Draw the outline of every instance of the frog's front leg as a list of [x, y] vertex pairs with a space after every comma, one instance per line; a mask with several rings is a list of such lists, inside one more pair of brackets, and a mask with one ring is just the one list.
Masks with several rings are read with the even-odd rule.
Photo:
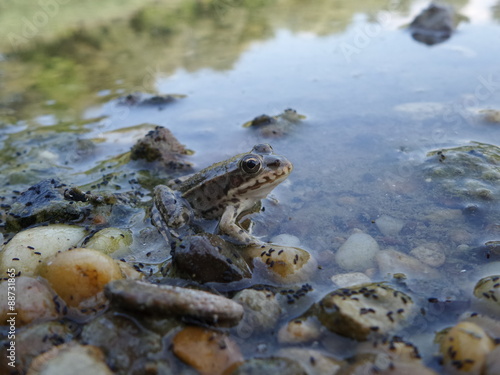
[[177, 230], [189, 224], [192, 218], [192, 210], [189, 204], [185, 199], [181, 197], [179, 192], [175, 191], [164, 185], [157, 185], [154, 190], [154, 204], [152, 212], [152, 221], [155, 226], [160, 229], [166, 226], [173, 237], [179, 237]]
[[256, 245], [262, 244], [263, 242], [249, 234], [249, 233], [238, 225], [237, 222], [238, 216], [242, 213], [238, 205], [230, 205], [226, 207], [226, 208], [221, 217], [219, 224], [219, 230], [221, 233], [231, 237], [241, 244], [249, 245], [251, 244]]

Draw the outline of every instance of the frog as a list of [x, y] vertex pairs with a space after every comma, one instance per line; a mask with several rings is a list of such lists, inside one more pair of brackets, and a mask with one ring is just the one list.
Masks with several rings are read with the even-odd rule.
[[210, 231], [237, 245], [258, 245], [263, 243], [260, 239], [255, 237], [240, 224], [243, 218], [261, 204], [261, 200], [267, 197], [270, 192], [287, 178], [293, 169], [292, 163], [283, 156], [275, 154], [271, 144], [257, 144], [248, 152], [239, 154], [227, 160], [216, 163], [186, 178], [175, 179], [164, 185], [158, 185], [154, 188], [153, 195], [152, 222], [171, 245], [184, 236], [206, 230], [207, 225], [200, 225], [200, 222], [216, 222]]

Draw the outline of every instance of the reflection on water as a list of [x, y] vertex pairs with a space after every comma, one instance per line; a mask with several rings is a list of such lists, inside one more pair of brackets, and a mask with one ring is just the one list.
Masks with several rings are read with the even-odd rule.
[[[137, 125], [146, 123], [168, 127], [188, 148], [197, 151], [191, 158], [197, 169], [250, 149], [256, 143], [267, 142], [294, 163], [294, 171], [287, 182], [275, 189], [275, 201], [265, 201], [266, 213], [255, 219], [255, 230], [258, 235], [293, 233], [314, 253], [323, 269], [318, 275], [318, 285], [331, 286], [330, 277], [340, 271], [332, 255], [356, 227], [374, 238], [382, 249], [406, 252], [430, 244], [438, 244], [447, 258], [438, 281], [407, 281], [413, 292], [442, 299], [469, 300], [471, 286], [488, 262], [463, 253], [465, 248], [478, 249], [487, 241], [498, 240], [500, 222], [497, 148], [500, 143], [500, 129], [492, 114], [488, 123], [481, 114], [483, 110], [499, 110], [499, 50], [492, 48], [499, 36], [498, 3], [487, 0], [449, 2], [469, 20], [460, 24], [449, 40], [431, 47], [414, 41], [405, 26], [428, 5], [426, 1], [317, 1], [312, 4], [301, 1], [210, 1], [157, 2], [132, 8], [127, 15], [75, 29], [68, 25], [63, 33], [36, 36], [20, 49], [2, 44], [0, 111], [1, 172], [5, 177], [1, 187], [1, 195], [10, 196], [11, 189], [22, 190], [41, 179], [55, 175], [66, 178], [67, 182], [92, 187], [110, 166], [125, 174], [132, 169], [123, 156], [141, 135]], [[307, 116], [278, 138], [241, 125], [262, 114], [277, 115], [290, 107]], [[179, 94], [187, 96], [160, 107], [120, 105], [117, 98], [136, 91], [158, 94]], [[373, 221], [385, 214], [403, 224], [399, 235], [383, 235]], [[167, 178], [165, 171], [140, 172], [145, 179]], [[478, 141], [482, 148], [471, 150], [469, 141]]]

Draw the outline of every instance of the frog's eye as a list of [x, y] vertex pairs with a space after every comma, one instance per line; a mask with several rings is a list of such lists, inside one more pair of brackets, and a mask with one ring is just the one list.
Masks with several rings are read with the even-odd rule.
[[248, 156], [243, 157], [241, 161], [240, 165], [244, 172], [251, 174], [255, 174], [261, 170], [262, 164], [261, 160], [257, 156], [251, 155], [246, 155]]

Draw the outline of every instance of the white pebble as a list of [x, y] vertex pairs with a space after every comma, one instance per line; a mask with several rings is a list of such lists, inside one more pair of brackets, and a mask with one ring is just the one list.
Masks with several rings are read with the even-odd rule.
[[375, 220], [375, 223], [380, 232], [385, 236], [397, 236], [402, 229], [404, 225], [404, 221], [386, 215], [382, 215], [382, 216]]
[[351, 273], [346, 273], [334, 275], [331, 278], [332, 282], [337, 286], [341, 288], [348, 287], [352, 286], [371, 282], [371, 280], [366, 274], [359, 272], [353, 272]]
[[346, 271], [362, 271], [374, 266], [374, 259], [379, 249], [377, 242], [369, 235], [364, 233], [359, 232], [351, 235], [343, 245], [338, 250], [335, 257], [337, 264]]
[[300, 239], [297, 237], [289, 234], [283, 233], [285, 234], [280, 234], [276, 236], [275, 236], [271, 239], [271, 243], [280, 244], [278, 245], [293, 247], [300, 247]]

